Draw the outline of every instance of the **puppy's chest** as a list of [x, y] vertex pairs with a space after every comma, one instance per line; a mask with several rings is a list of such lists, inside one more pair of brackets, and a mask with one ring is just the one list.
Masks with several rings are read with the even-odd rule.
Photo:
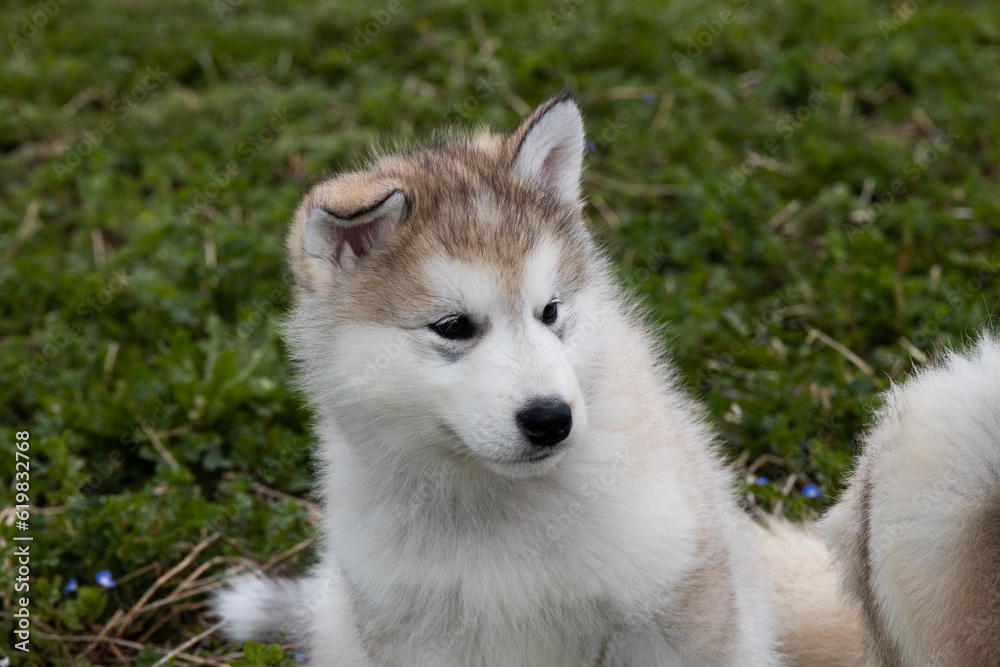
[[408, 514], [406, 523], [390, 520], [345, 521], [335, 533], [335, 546], [352, 587], [352, 602], [367, 644], [383, 665], [546, 666], [584, 667], [618, 664], [604, 653], [618, 632], [651, 624], [658, 608], [670, 603], [672, 586], [688, 565], [689, 553], [683, 522], [652, 520], [638, 512], [603, 512], [585, 497], [569, 503], [557, 498], [543, 507], [491, 516], [481, 510], [476, 521], [418, 511]]
[[384, 613], [361, 623], [365, 642], [378, 664], [438, 667], [536, 667], [543, 665], [554, 667], [596, 667], [608, 664], [606, 660], [607, 645], [612, 641], [614, 631], [596, 605], [571, 609], [540, 609], [532, 614], [504, 609], [502, 599], [490, 609], [470, 609], [450, 595], [450, 601], [440, 600], [436, 605], [418, 604], [402, 615], [398, 614], [390, 621]]
[[[590, 667], [614, 664], [606, 654], [608, 645], [618, 639], [624, 625], [637, 622], [636, 609], [625, 609], [628, 603], [610, 593], [616, 587], [600, 577], [572, 570], [571, 561], [559, 560], [553, 552], [535, 554], [536, 563], [511, 563], [493, 553], [492, 559], [466, 552], [461, 559], [406, 568], [402, 561], [396, 576], [354, 587], [353, 602], [365, 641], [377, 658], [377, 664], [398, 665], [540, 667]], [[547, 555], [554, 560], [542, 564]]]

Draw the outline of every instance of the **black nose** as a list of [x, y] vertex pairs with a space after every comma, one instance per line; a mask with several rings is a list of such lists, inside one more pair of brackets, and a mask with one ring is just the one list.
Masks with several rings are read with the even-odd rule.
[[517, 415], [517, 420], [522, 431], [531, 443], [538, 446], [550, 447], [564, 440], [570, 433], [572, 426], [572, 411], [568, 404], [559, 400], [546, 400], [530, 404]]

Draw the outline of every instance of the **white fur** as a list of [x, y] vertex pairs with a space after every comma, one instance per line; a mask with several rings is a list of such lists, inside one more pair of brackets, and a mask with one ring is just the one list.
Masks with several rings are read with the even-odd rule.
[[[427, 270], [445, 298], [462, 300], [463, 312], [490, 314], [492, 331], [468, 357], [450, 366], [420, 354], [422, 331], [405, 335], [382, 325], [345, 325], [332, 329], [329, 343], [306, 351], [309, 383], [328, 382], [319, 423], [328, 545], [323, 557], [328, 566], [342, 567], [351, 583], [363, 633], [374, 633], [371, 664], [486, 665], [590, 665], [604, 649], [608, 665], [775, 664], [770, 610], [744, 553], [736, 556], [748, 526], [726, 489], [727, 480], [709, 447], [710, 437], [684, 398], [661, 374], [645, 334], [620, 309], [606, 307], [618, 299], [608, 275], [564, 306], [561, 316], [575, 318], [582, 336], [565, 346], [536, 319], [550, 295], [557, 253], [544, 245], [527, 265], [526, 277], [538, 282], [522, 291], [519, 302], [504, 301], [484, 269], [434, 261]], [[705, 649], [684, 634], [670, 635], [657, 620], [684, 613], [676, 600], [678, 586], [686, 581], [702, 531], [723, 543], [739, 615], [730, 644]], [[510, 430], [511, 411], [534, 392], [556, 393], [573, 402], [578, 420], [561, 460], [536, 471], [495, 464], [518, 439]], [[357, 643], [357, 635], [338, 637], [330, 633], [327, 619], [346, 603], [333, 595], [313, 615], [311, 665], [366, 664], [348, 662], [340, 642]], [[381, 354], [392, 356], [389, 367], [363, 383], [352, 382], [367, 361]], [[474, 416], [483, 417], [480, 428], [463, 422]]]
[[[515, 460], [524, 453], [525, 446], [512, 415], [533, 398], [555, 397], [568, 403], [573, 411], [573, 427], [567, 447], [586, 433], [586, 408], [572, 366], [564, 347], [550, 329], [539, 321], [539, 313], [559, 290], [552, 269], [557, 263], [558, 256], [551, 244], [544, 244], [527, 264], [523, 282], [524, 290], [514, 300], [497, 289], [497, 277], [488, 270], [441, 257], [428, 265], [428, 281], [445, 302], [464, 305], [464, 310], [486, 325], [485, 340], [459, 364], [444, 366], [435, 364], [426, 371], [434, 376], [434, 404], [447, 407], [441, 416], [442, 423], [455, 434], [469, 453], [500, 474], [519, 475], [548, 470], [560, 459], [561, 452], [530, 467]], [[486, 379], [482, 384], [467, 382], [470, 377]], [[567, 317], [569, 304], [564, 304], [561, 315]], [[431, 331], [423, 331], [424, 336], [435, 337]]]
[[546, 190], [566, 201], [575, 201], [579, 195], [579, 179], [584, 147], [584, 131], [579, 109], [570, 98], [557, 104], [532, 126], [522, 143], [514, 165], [515, 170], [526, 178], [537, 183]]
[[[358, 634], [347, 587], [338, 566], [327, 563], [316, 567], [308, 577], [296, 580], [263, 578], [259, 575], [246, 576], [235, 581], [233, 585], [217, 594], [213, 602], [213, 610], [216, 615], [228, 621], [224, 629], [226, 636], [239, 639], [277, 640], [281, 638], [297, 641], [308, 639], [314, 655], [337, 655], [342, 657], [344, 665], [368, 665], [365, 651]], [[312, 632], [310, 627], [321, 618], [322, 632]]]
[[253, 576], [241, 580], [239, 586], [226, 589], [215, 601], [215, 610], [220, 616], [229, 620], [227, 631], [231, 636], [263, 638], [274, 634], [274, 618], [276, 609], [284, 610], [293, 608], [300, 597], [299, 584], [290, 580], [274, 579], [266, 579]]
[[[632, 665], [689, 664], [683, 636], [666, 645], [653, 619], [671, 612], [672, 591], [691, 565], [698, 530], [734, 531], [733, 544], [739, 543], [739, 520], [712, 459], [704, 449], [706, 436], [681, 405], [659, 394], [654, 360], [646, 354], [644, 338], [617, 315], [610, 317], [589, 351], [617, 366], [580, 379], [592, 387], [586, 403], [604, 407], [584, 435], [577, 435], [557, 467], [526, 479], [479, 463], [480, 434], [461, 431], [449, 447], [469, 447], [471, 458], [444, 455], [435, 427], [465, 413], [442, 399], [418, 360], [403, 352], [391, 371], [398, 390], [379, 390], [378, 414], [367, 414], [354, 404], [332, 424], [324, 423], [324, 441], [350, 443], [347, 447], [324, 447], [330, 547], [371, 612], [396, 637], [380, 649], [379, 664], [415, 664], [409, 656], [426, 653], [428, 665], [575, 665], [595, 657], [620, 625], [628, 629], [620, 641]], [[756, 655], [761, 666], [770, 660], [769, 612], [750, 575], [735, 593], [746, 612], [742, 639], [719, 664], [743, 664], [746, 655]], [[474, 406], [494, 389], [498, 398], [511, 394], [519, 378], [532, 387], [537, 381], [530, 355], [521, 367], [479, 368], [472, 384], [468, 405]], [[702, 486], [718, 489], [704, 521], [690, 505]], [[683, 475], [673, 466], [671, 458], [700, 455]], [[641, 400], [651, 416], [644, 420], [620, 402]], [[661, 442], [659, 450], [634, 451], [634, 441]], [[518, 359], [494, 350], [483, 351], [495, 359]]]
[[[330, 593], [313, 602], [285, 600], [292, 608], [274, 611], [276, 618], [290, 618], [310, 650], [310, 665], [559, 666], [778, 665], [771, 610], [750, 554], [740, 548], [751, 540], [749, 521], [737, 507], [708, 429], [656, 355], [655, 346], [619, 293], [603, 259], [590, 246], [587, 276], [559, 277], [568, 239], [542, 238], [511, 283], [510, 267], [458, 261], [444, 253], [423, 257], [423, 277], [436, 306], [407, 309], [407, 293], [398, 293], [399, 324], [364, 318], [338, 321], [324, 291], [302, 291], [289, 329], [306, 390], [316, 410], [326, 540], [318, 567], [301, 589], [324, 588]], [[576, 198], [582, 150], [582, 122], [573, 102], [558, 102], [527, 131], [513, 169], [560, 198]], [[572, 406], [573, 428], [556, 455], [539, 462], [522, 456], [532, 448], [517, 427], [516, 413], [538, 397], [556, 397]], [[224, 595], [216, 608], [231, 620], [230, 637], [261, 632], [263, 610], [280, 596], [253, 580]], [[454, 313], [465, 313], [482, 327], [475, 340], [456, 346], [453, 360], [440, 353], [441, 339], [428, 326]], [[504, 224], [503, 207], [480, 197], [468, 207], [477, 225]], [[542, 309], [553, 299], [560, 302], [556, 325], [541, 322]]]

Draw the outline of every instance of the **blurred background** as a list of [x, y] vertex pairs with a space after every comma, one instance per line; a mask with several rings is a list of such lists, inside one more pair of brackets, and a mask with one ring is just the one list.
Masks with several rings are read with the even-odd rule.
[[[444, 125], [513, 127], [528, 108], [568, 87], [575, 90], [587, 122], [586, 215], [671, 349], [683, 378], [717, 422], [748, 505], [809, 520], [835, 498], [879, 391], [947, 346], [961, 346], [991, 319], [1000, 301], [1000, 6], [987, 2], [727, 0], [660, 2], [577, 0], [473, 3], [378, 0], [372, 4], [265, 0], [5, 0], [0, 8], [0, 444], [1, 655], [35, 665], [296, 664], [295, 650], [226, 645], [205, 613], [206, 595], [233, 569], [292, 572], [310, 563], [316, 510], [310, 495], [309, 418], [293, 385], [278, 327], [291, 293], [281, 237], [297, 198], [312, 182], [365, 158], [372, 146], [425, 141]], [[15, 536], [30, 536], [31, 654], [14, 650], [16, 591]], [[15, 444], [28, 431], [30, 520], [16, 517]]]

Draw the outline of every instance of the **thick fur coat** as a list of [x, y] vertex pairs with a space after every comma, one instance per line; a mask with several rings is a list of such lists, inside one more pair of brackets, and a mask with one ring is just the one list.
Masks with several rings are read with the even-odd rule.
[[[858, 554], [872, 493], [855, 489], [827, 524], [849, 576], [852, 604], [843, 604], [825, 548], [808, 530], [778, 522], [757, 526], [740, 509], [699, 408], [681, 391], [641, 318], [622, 295], [605, 258], [584, 226], [579, 188], [584, 132], [577, 105], [565, 94], [544, 102], [507, 135], [485, 131], [416, 151], [381, 157], [366, 168], [321, 182], [306, 195], [291, 225], [287, 245], [299, 290], [287, 331], [306, 393], [315, 412], [324, 538], [316, 571], [300, 581], [247, 579], [221, 595], [215, 603], [232, 636], [262, 638], [280, 632], [304, 642], [311, 665], [430, 665], [479, 666], [852, 665], [862, 660], [856, 608], [861, 608], [870, 652], [889, 651], [881, 635], [902, 636], [853, 571], [868, 562]], [[954, 581], [998, 590], [994, 543], [965, 558], [975, 575]], [[997, 465], [998, 430], [976, 423], [974, 454]], [[982, 490], [982, 511], [971, 516], [958, 541], [983, 532], [1000, 505]], [[987, 342], [970, 368], [992, 359], [982, 390], [996, 397], [1000, 374], [995, 343]], [[869, 480], [865, 465], [886, 437], [874, 431], [857, 477]], [[984, 606], [992, 620], [982, 627], [996, 629], [997, 608]], [[929, 373], [916, 382], [938, 386]], [[969, 387], [954, 386], [959, 403]], [[996, 420], [997, 402], [985, 411]]]

